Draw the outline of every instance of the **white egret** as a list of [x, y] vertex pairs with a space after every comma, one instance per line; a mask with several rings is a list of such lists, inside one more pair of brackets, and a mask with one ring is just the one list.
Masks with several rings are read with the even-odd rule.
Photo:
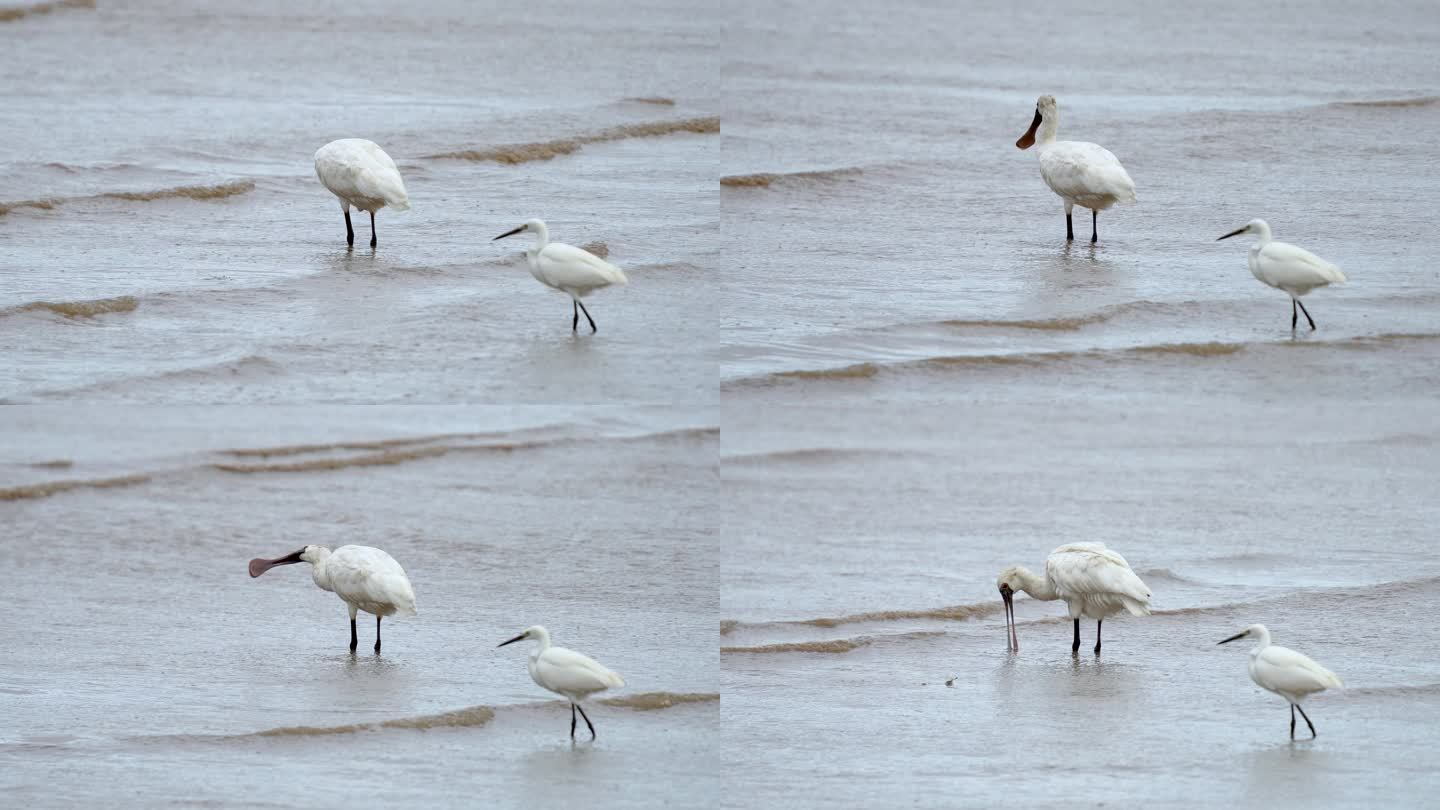
[[593, 693], [624, 686], [621, 676], [587, 656], [571, 650], [551, 645], [548, 631], [542, 626], [535, 625], [528, 628], [519, 635], [501, 643], [498, 647], [528, 639], [537, 639], [538, 645], [529, 655], [528, 667], [529, 673], [535, 683], [545, 689], [565, 697], [570, 701], [572, 710], [571, 739], [575, 736], [577, 707], [594, 739], [596, 735], [594, 728], [580, 703]]
[[1297, 246], [1272, 240], [1270, 227], [1264, 219], [1253, 219], [1245, 226], [1218, 238], [1217, 241], [1247, 233], [1257, 234], [1259, 238], [1249, 249], [1248, 266], [1254, 276], [1267, 285], [1286, 292], [1292, 297], [1292, 332], [1296, 329], [1298, 322], [1297, 306], [1305, 315], [1312, 331], [1316, 328], [1315, 323], [1299, 298], [1314, 289], [1348, 280], [1338, 267]]
[[381, 651], [380, 624], [382, 617], [393, 615], [416, 616], [415, 597], [411, 584], [403, 569], [389, 554], [376, 548], [347, 544], [334, 550], [318, 545], [309, 545], [288, 555], [273, 559], [251, 559], [248, 572], [253, 579], [274, 567], [302, 562], [311, 563], [314, 583], [323, 590], [333, 592], [348, 606], [351, 626], [350, 651], [355, 652], [358, 642], [356, 624], [357, 611], [363, 611], [376, 616], [377, 633], [374, 649], [377, 654]]
[[1287, 648], [1272, 644], [1269, 630], [1263, 624], [1253, 624], [1243, 631], [1217, 643], [1223, 644], [1249, 637], [1255, 638], [1258, 642], [1249, 654], [1249, 673], [1252, 680], [1262, 688], [1286, 699], [1290, 704], [1290, 738], [1295, 738], [1295, 710], [1299, 709], [1314, 738], [1316, 734], [1315, 728], [1300, 705], [1306, 697], [1326, 690], [1344, 686], [1340, 678], [1307, 656]]
[[371, 247], [376, 247], [375, 214], [379, 209], [387, 206], [400, 211], [409, 211], [408, 195], [394, 160], [374, 142], [364, 139], [348, 138], [333, 141], [320, 148], [314, 155], [315, 171], [322, 184], [339, 198], [347, 229], [347, 243], [353, 247], [354, 237], [349, 208], [353, 207], [370, 213], [372, 230]]
[[1067, 240], [1073, 240], [1072, 210], [1075, 205], [1092, 210], [1092, 243], [1098, 242], [1098, 212], [1119, 203], [1135, 202], [1136, 198], [1134, 183], [1120, 162], [1113, 153], [1094, 143], [1055, 140], [1058, 126], [1058, 111], [1055, 97], [1043, 94], [1037, 101], [1035, 115], [1027, 132], [1015, 143], [1022, 151], [1037, 143], [1041, 174], [1046, 184], [1064, 201], [1067, 226]]
[[1033, 598], [1046, 601], [1060, 599], [1065, 601], [1074, 624], [1073, 653], [1080, 647], [1080, 616], [1097, 619], [1097, 637], [1094, 653], [1101, 651], [1101, 626], [1105, 617], [1125, 611], [1137, 616], [1149, 615], [1150, 591], [1120, 554], [1097, 542], [1068, 544], [1057, 548], [1047, 558], [1044, 575], [1038, 575], [1021, 566], [1010, 566], [999, 575], [998, 584], [1006, 612], [1008, 639], [1015, 651], [1019, 649], [1012, 602], [1015, 590], [1024, 591]]
[[580, 248], [557, 242], [550, 242], [546, 223], [539, 219], [531, 219], [522, 225], [496, 237], [492, 241], [527, 232], [535, 235], [536, 241], [526, 252], [529, 268], [533, 277], [542, 284], [570, 295], [572, 299], [572, 332], [578, 331], [579, 312], [583, 311], [594, 333], [596, 325], [580, 299], [595, 291], [614, 284], [627, 285], [628, 279], [620, 268]]

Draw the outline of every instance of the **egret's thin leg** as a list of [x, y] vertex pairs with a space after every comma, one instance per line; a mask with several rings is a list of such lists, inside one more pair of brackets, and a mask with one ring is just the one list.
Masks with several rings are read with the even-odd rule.
[[[1300, 309], [1305, 315], [1312, 331], [1316, 329], [1315, 323], [1307, 311], [1304, 307], [1302, 302], [1298, 299], [1293, 299]], [[1294, 327], [1292, 324], [1292, 330]]]
[[1092, 209], [1092, 237], [1090, 241], [1092, 244], [1098, 242], [1098, 211]]
[[582, 707], [577, 706], [581, 716], [585, 721], [589, 730], [592, 735], [592, 741], [596, 736], [595, 730], [594, 728], [584, 711]]
[[[1312, 739], [1318, 736], [1313, 725], [1303, 710], [1303, 707], [1296, 705], [1295, 708], [1299, 709], [1301, 715], [1305, 720], [1312, 734]], [[1292, 726], [1292, 738], [1293, 736], [1293, 724]], [[1292, 725], [1293, 723], [1293, 712], [1292, 714]]]
[[375, 228], [375, 212], [371, 211], [370, 214], [372, 229], [372, 238], [370, 242], [371, 247], [373, 248], [377, 246], [377, 238]]
[[572, 713], [572, 720], [570, 732], [570, 735], [573, 740], [575, 736], [576, 724], [576, 704], [571, 703]]
[[356, 620], [353, 615], [350, 621], [351, 625], [351, 637], [349, 650], [353, 653], [356, 651], [358, 644], [358, 639], [356, 625]]
[[1296, 329], [1298, 318], [1298, 312], [1296, 307], [1298, 300], [1292, 297], [1292, 332]]
[[1294, 741], [1295, 721], [1295, 706], [1292, 702], [1291, 707], [1290, 730], [1290, 738]]
[[[585, 315], [592, 329], [592, 335], [598, 331], [594, 322], [590, 315], [582, 303], [580, 303], [578, 299], [574, 299], [579, 308]], [[582, 710], [581, 709], [583, 715], [583, 708]]]
[[1080, 620], [1076, 617], [1073, 621], [1073, 635], [1072, 652], [1078, 652], [1080, 645]]
[[1094, 650], [1095, 654], [1099, 654], [1101, 650], [1101, 628], [1103, 624], [1103, 620], [1097, 620], [1097, 641]]
[[377, 615], [376, 620], [377, 624], [376, 635], [376, 641], [374, 647], [375, 653], [380, 653], [381, 649], [381, 634], [380, 629], [382, 616]]
[[353, 247], [354, 235], [348, 206], [344, 211], [344, 218], [347, 230], [347, 244]]
[[579, 316], [578, 303], [577, 299], [572, 298], [572, 312], [573, 316], [572, 321], [572, 332], [578, 331], [578, 320]]
[[1066, 241], [1074, 241], [1073, 231], [1072, 214], [1068, 210], [1066, 214], [1067, 234]]

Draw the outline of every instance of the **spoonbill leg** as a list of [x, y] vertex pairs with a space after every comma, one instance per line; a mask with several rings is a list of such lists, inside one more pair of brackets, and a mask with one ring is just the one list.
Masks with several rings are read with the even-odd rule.
[[[572, 721], [570, 735], [573, 741], [575, 735], [576, 725], [577, 721], [576, 716], [576, 704], [571, 703], [572, 711]], [[1292, 739], [1293, 737], [1293, 710], [1292, 712]]]
[[[1306, 714], [1304, 712], [1302, 707], [1295, 704], [1291, 704], [1294, 708], [1299, 710], [1302, 717], [1304, 719], [1312, 734], [1312, 739], [1319, 735], [1317, 735], [1313, 725]], [[1292, 713], [1292, 740], [1293, 738], [1293, 711]]]
[[352, 654], [356, 651], [358, 644], [358, 640], [356, 623], [357, 613], [357, 608], [350, 604], [349, 609], [351, 629], [351, 636], [349, 649]]
[[1066, 202], [1065, 206], [1067, 230], [1067, 241], [1073, 241], [1074, 237], [1073, 232], [1073, 225], [1072, 216], [1073, 204]]
[[[577, 299], [573, 299], [578, 306], [581, 312], [583, 312], [592, 329], [592, 334], [599, 332], [592, 318], [582, 303]], [[574, 330], [575, 325], [572, 325], [572, 332]]]
[[1072, 652], [1078, 652], [1080, 645], [1080, 621], [1078, 617], [1073, 620], [1074, 630], [1072, 648]]
[[1098, 241], [1098, 211], [1092, 208], [1092, 236], [1091, 241], [1092, 245]]
[[1101, 650], [1101, 627], [1103, 623], [1103, 620], [1097, 620], [1097, 641], [1093, 652], [1098, 655]]
[[372, 238], [370, 242], [371, 247], [373, 248], [377, 246], [377, 240], [375, 228], [375, 212], [371, 211], [370, 215], [372, 230]]
[[580, 715], [584, 720], [592, 736], [592, 740], [595, 739], [596, 735], [594, 728], [590, 720], [589, 720], [582, 707], [577, 704], [572, 704], [578, 708]]
[[578, 332], [578, 320], [579, 316], [578, 305], [578, 299], [572, 298], [572, 332]]
[[354, 235], [349, 209], [348, 206], [344, 210], [344, 217], [347, 230], [347, 244], [353, 247]]
[[[1316, 329], [1315, 323], [1303, 305], [1303, 303], [1298, 298], [1294, 298], [1293, 301], [1298, 305], [1300, 310], [1306, 317], [1312, 331]], [[1296, 325], [1292, 322], [1292, 331]]]

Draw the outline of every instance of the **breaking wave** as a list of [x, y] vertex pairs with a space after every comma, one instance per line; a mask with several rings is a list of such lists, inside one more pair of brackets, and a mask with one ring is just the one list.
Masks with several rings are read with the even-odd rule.
[[46, 2], [25, 6], [0, 8], [0, 23], [17, 21], [28, 16], [48, 14], [56, 10], [71, 8], [82, 9], [95, 9], [95, 0], [54, 0], [50, 2]]
[[52, 198], [53, 199], [33, 200], [26, 200], [10, 202], [0, 202], [0, 216], [4, 216], [17, 209], [22, 208], [32, 208], [44, 210], [52, 210], [58, 205], [64, 202], [64, 199]]
[[540, 142], [505, 145], [476, 150], [465, 150], [427, 155], [425, 159], [452, 159], [495, 162], [509, 165], [549, 160], [579, 151], [585, 145], [637, 138], [656, 137], [681, 133], [714, 134], [720, 132], [720, 120], [718, 116], [623, 125], [573, 137]]
[[140, 192], [111, 192], [100, 195], [101, 197], [133, 201], [151, 201], [170, 198], [186, 198], [196, 200], [220, 199], [247, 193], [255, 189], [255, 182], [245, 180], [213, 185], [187, 186]]
[[132, 486], [143, 484], [152, 480], [149, 475], [137, 474], [133, 475], [96, 479], [79, 479], [55, 481], [0, 489], [0, 501], [12, 501], [43, 498], [61, 493], [79, 489], [105, 489]]
[[815, 653], [842, 654], [880, 642], [887, 642], [932, 637], [945, 635], [942, 631], [918, 631], [914, 632], [876, 636], [863, 636], [854, 638], [803, 642], [790, 642], [756, 646], [740, 647], [724, 647], [720, 649], [721, 654], [744, 654]]
[[767, 188], [777, 183], [804, 181], [816, 182], [835, 181], [861, 174], [861, 169], [850, 167], [824, 170], [772, 173], [763, 173], [723, 176], [719, 180], [721, 187], [736, 188]]
[[650, 97], [629, 97], [624, 100], [629, 102], [647, 104], [659, 106], [675, 106], [676, 102], [673, 98], [655, 96]]
[[1343, 108], [1404, 108], [1429, 106], [1440, 103], [1440, 96], [1422, 96], [1418, 97], [1395, 99], [1364, 100], [1333, 102], [1329, 106]]
[[832, 617], [822, 617], [800, 620], [785, 620], [762, 622], [744, 622], [733, 620], [726, 620], [721, 622], [721, 635], [728, 635], [738, 628], [753, 628], [795, 626], [804, 626], [832, 628], [847, 624], [924, 619], [951, 621], [962, 621], [989, 616], [1001, 612], [1002, 604], [998, 599], [993, 602], [959, 605], [927, 609], [889, 610], [875, 611]]
[[91, 318], [106, 314], [130, 312], [135, 310], [140, 303], [134, 296], [119, 296], [121, 297], [76, 301], [37, 301], [11, 308], [0, 310], [0, 317], [4, 317], [31, 312], [48, 312], [68, 318]]

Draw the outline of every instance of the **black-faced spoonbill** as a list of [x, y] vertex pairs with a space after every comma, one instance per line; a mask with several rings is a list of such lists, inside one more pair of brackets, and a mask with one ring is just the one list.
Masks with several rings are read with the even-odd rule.
[[628, 279], [620, 268], [580, 248], [557, 242], [549, 242], [547, 225], [541, 219], [530, 219], [524, 224], [496, 237], [492, 241], [527, 232], [535, 234], [536, 242], [525, 251], [530, 271], [535, 279], [545, 285], [570, 295], [572, 299], [572, 332], [578, 331], [578, 314], [583, 311], [594, 332], [598, 331], [593, 320], [580, 299], [595, 291], [614, 284], [627, 285]]
[[565, 648], [552, 646], [547, 629], [539, 625], [529, 627], [519, 635], [501, 643], [498, 647], [528, 639], [538, 640], [538, 646], [529, 654], [528, 669], [533, 681], [544, 689], [566, 697], [570, 702], [572, 710], [571, 739], [575, 736], [577, 707], [594, 739], [595, 729], [579, 704], [587, 697], [597, 692], [625, 686], [621, 676], [585, 655]]
[[1046, 601], [1060, 599], [1065, 601], [1074, 624], [1073, 653], [1080, 648], [1080, 617], [1097, 619], [1097, 638], [1094, 651], [1097, 655], [1101, 650], [1101, 626], [1105, 617], [1125, 611], [1137, 616], [1148, 615], [1151, 593], [1122, 556], [1101, 543], [1075, 543], [1056, 548], [1047, 558], [1044, 575], [1037, 575], [1022, 566], [1011, 566], [1000, 574], [997, 581], [1006, 613], [1008, 637], [1013, 649], [1018, 650], [1018, 637], [1015, 632], [1013, 598], [1015, 591], [1024, 591], [1033, 598]]
[[379, 209], [387, 206], [399, 211], [410, 210], [406, 189], [394, 160], [374, 142], [364, 139], [348, 138], [333, 141], [320, 148], [314, 155], [315, 171], [322, 184], [339, 198], [347, 230], [347, 243], [353, 247], [354, 237], [350, 216], [351, 206], [370, 213], [372, 230], [371, 247], [376, 247], [375, 214]]
[[1117, 203], [1128, 203], [1136, 200], [1134, 183], [1116, 156], [1093, 142], [1055, 141], [1058, 124], [1058, 110], [1055, 97], [1043, 94], [1037, 101], [1035, 114], [1029, 129], [1015, 144], [1019, 149], [1024, 150], [1037, 143], [1041, 174], [1048, 187], [1064, 201], [1067, 227], [1067, 241], [1073, 240], [1072, 209], [1077, 205], [1092, 210], [1092, 243], [1098, 242], [1098, 211], [1107, 209]]
[[1262, 688], [1286, 699], [1290, 704], [1290, 738], [1295, 738], [1295, 712], [1298, 708], [1314, 738], [1316, 734], [1314, 727], [1300, 705], [1306, 697], [1328, 689], [1342, 687], [1343, 683], [1339, 677], [1310, 658], [1293, 650], [1272, 644], [1269, 630], [1262, 624], [1254, 624], [1241, 632], [1218, 643], [1223, 644], [1249, 637], [1255, 638], [1258, 642], [1249, 654], [1249, 673], [1252, 680]]
[[1315, 323], [1299, 298], [1314, 289], [1348, 280], [1338, 267], [1297, 246], [1272, 240], [1270, 227], [1264, 219], [1253, 219], [1245, 226], [1218, 238], [1217, 241], [1248, 233], [1256, 234], [1259, 238], [1249, 249], [1248, 266], [1254, 276], [1266, 285], [1286, 292], [1292, 297], [1292, 332], [1296, 329], [1298, 322], [1297, 306], [1305, 315], [1312, 331], [1316, 328]]
[[350, 619], [350, 652], [355, 652], [358, 642], [356, 623], [357, 611], [363, 611], [376, 616], [376, 638], [374, 649], [377, 654], [381, 651], [380, 624], [382, 618], [391, 615], [416, 616], [414, 591], [404, 570], [389, 554], [376, 548], [353, 545], [342, 546], [332, 551], [324, 546], [309, 545], [288, 555], [273, 559], [251, 559], [248, 572], [253, 579], [274, 567], [302, 562], [311, 563], [314, 583], [323, 590], [334, 592], [348, 607]]

